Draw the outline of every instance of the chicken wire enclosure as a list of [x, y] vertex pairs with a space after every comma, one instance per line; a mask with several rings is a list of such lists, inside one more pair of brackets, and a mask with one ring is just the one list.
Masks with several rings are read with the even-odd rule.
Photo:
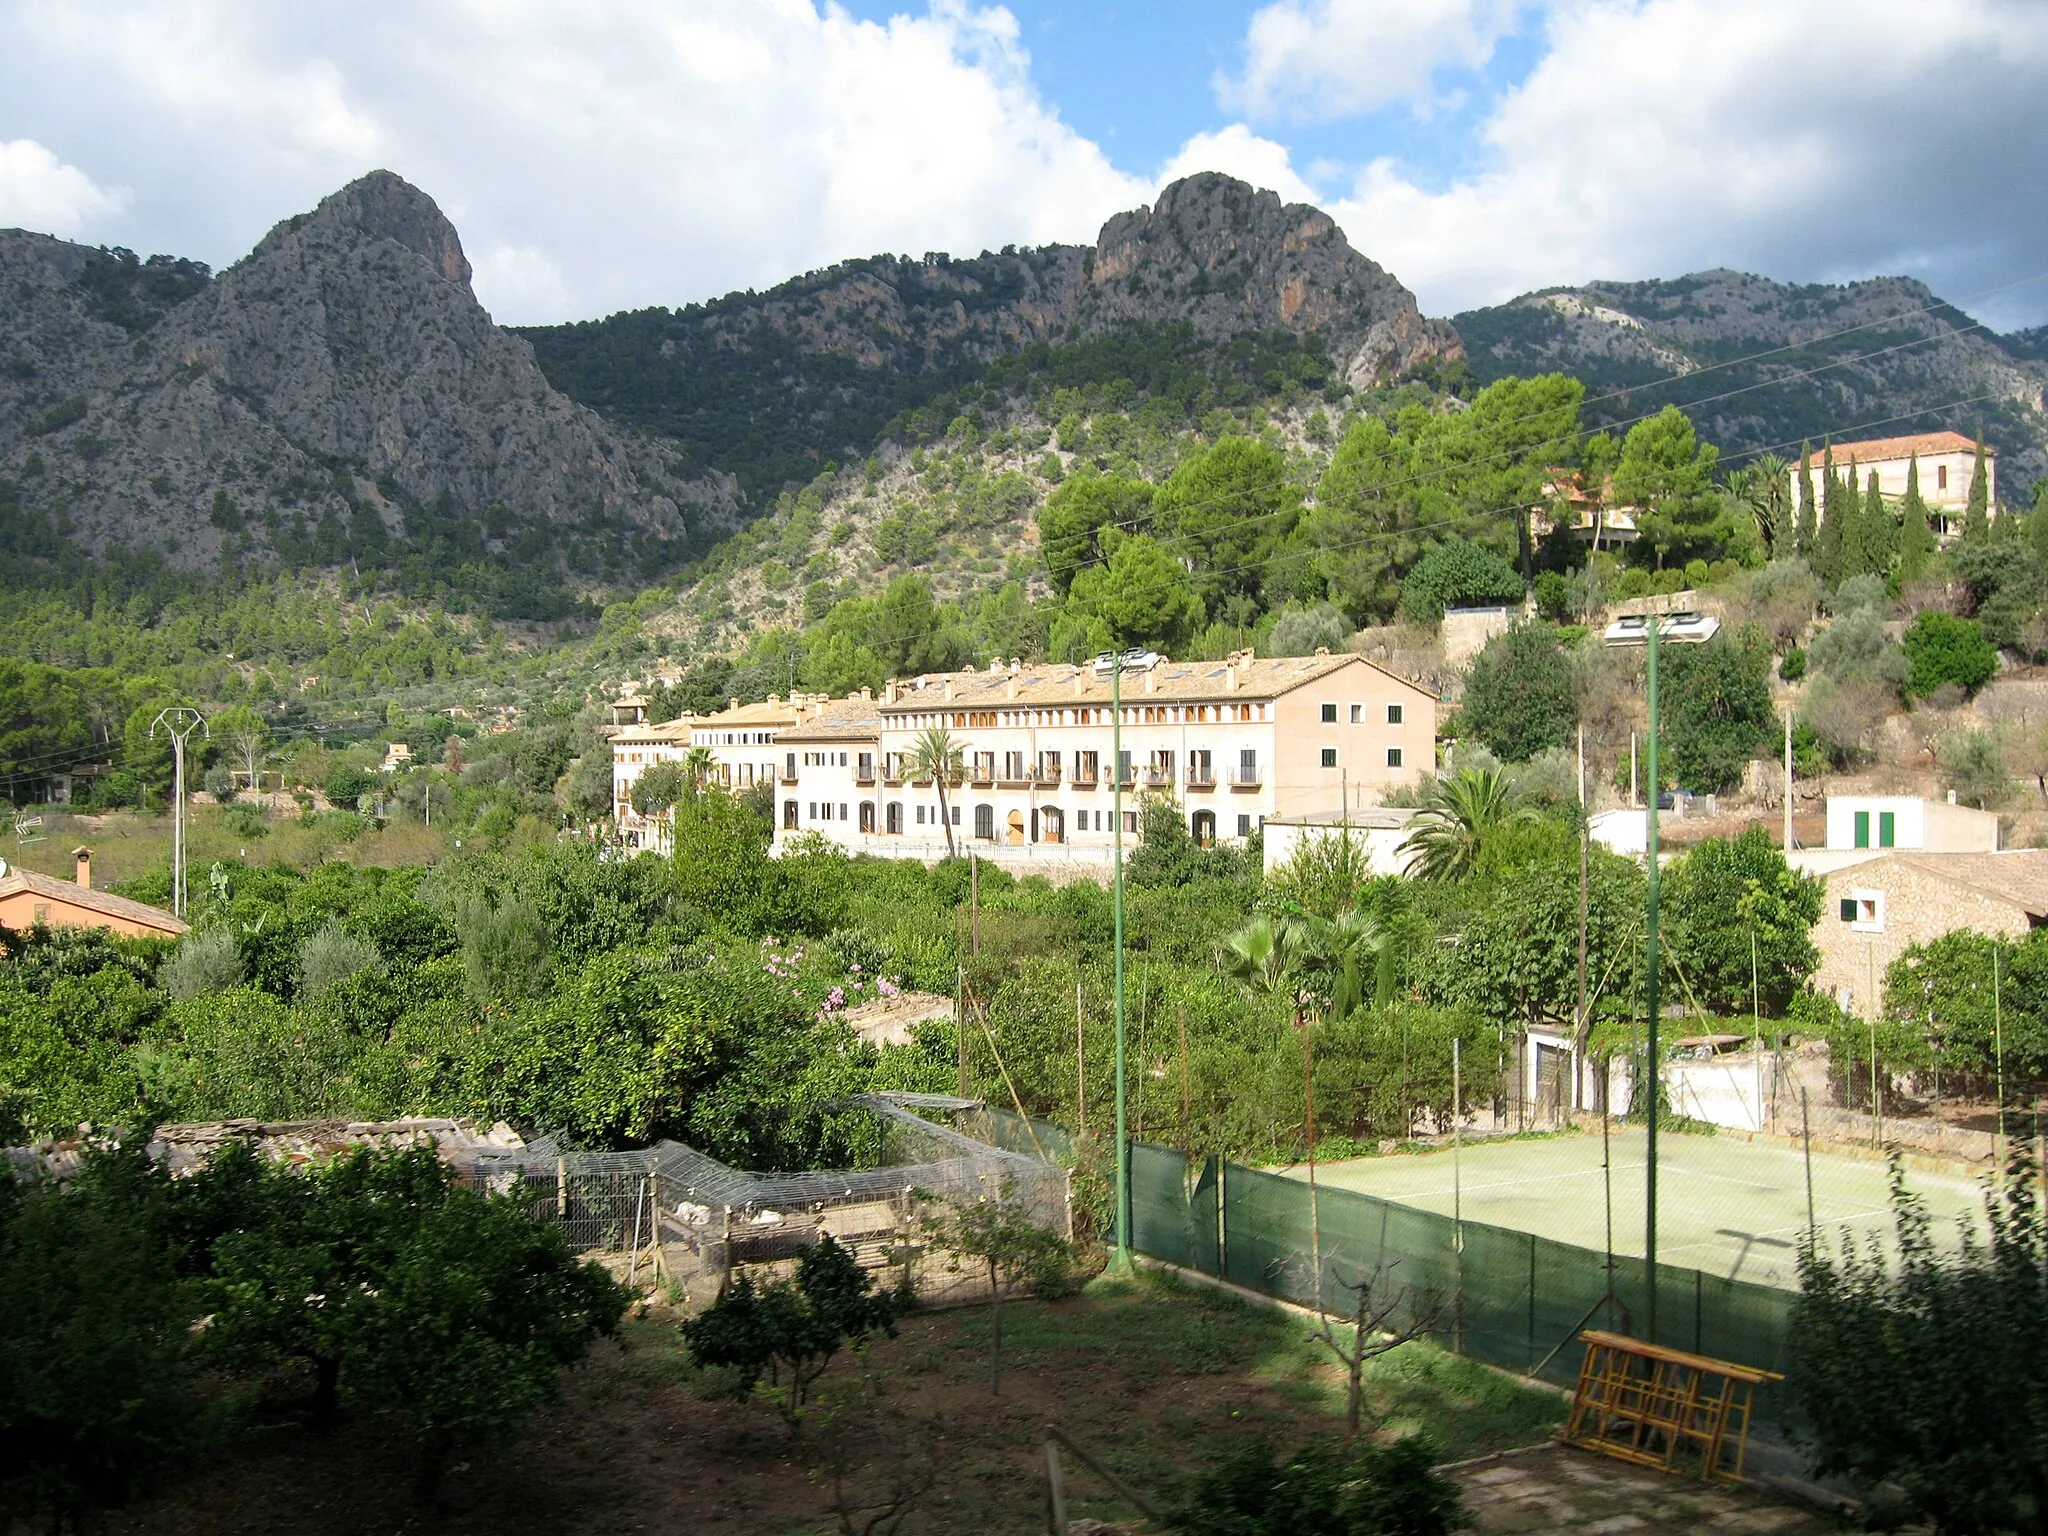
[[1070, 1226], [1065, 1172], [1047, 1161], [982, 1142], [912, 1112], [914, 1107], [967, 1108], [966, 1102], [924, 1096], [876, 1094], [847, 1101], [842, 1108], [873, 1116], [878, 1161], [868, 1168], [777, 1174], [738, 1170], [681, 1143], [666, 1141], [636, 1152], [568, 1151], [543, 1138], [516, 1150], [477, 1155], [463, 1160], [463, 1174], [478, 1187], [521, 1196], [536, 1219], [556, 1221], [578, 1252], [623, 1259], [626, 1278], [666, 1278], [693, 1299], [706, 1299], [738, 1268], [791, 1261], [826, 1233], [854, 1247], [864, 1266], [910, 1262], [920, 1210], [933, 1203], [962, 1207], [990, 1199], [1008, 1201], [1031, 1223], [1066, 1233]]

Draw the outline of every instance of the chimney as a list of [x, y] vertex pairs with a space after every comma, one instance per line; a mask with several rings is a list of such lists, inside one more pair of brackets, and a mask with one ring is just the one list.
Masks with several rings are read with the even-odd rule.
[[949, 677], [944, 684], [944, 699], [949, 702], [953, 700], [954, 694], [954, 684]]
[[74, 849], [75, 871], [75, 882], [81, 889], [92, 889], [91, 872], [91, 849], [82, 845]]
[[1232, 661], [1226, 665], [1224, 683], [1226, 692], [1235, 693], [1238, 689], [1238, 671], [1234, 656]]
[[1016, 701], [1018, 684], [1013, 673], [1006, 682], [1006, 700], [1011, 701]]
[[[740, 702], [736, 696], [728, 698], [728, 709], [737, 709]], [[768, 702], [773, 703], [781, 703], [780, 696], [776, 694], [770, 694]]]
[[899, 693], [899, 681], [893, 678], [886, 681], [884, 697], [885, 702], [892, 704], [898, 701]]
[[1143, 692], [1148, 695], [1156, 692], [1155, 669], [1148, 667], [1144, 673]]
[[1074, 697], [1081, 697], [1083, 693], [1083, 680], [1084, 674], [1081, 669], [1076, 668], [1072, 676]]

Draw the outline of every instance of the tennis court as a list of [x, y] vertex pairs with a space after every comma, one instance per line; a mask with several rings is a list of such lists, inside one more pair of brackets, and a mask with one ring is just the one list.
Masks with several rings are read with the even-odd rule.
[[[1348, 1188], [1449, 1216], [1456, 1202], [1464, 1218], [1605, 1252], [1611, 1204], [1612, 1240], [1617, 1254], [1642, 1256], [1646, 1136], [1640, 1128], [1615, 1126], [1606, 1170], [1599, 1132], [1468, 1144], [1455, 1156], [1450, 1149], [1372, 1157], [1319, 1165], [1318, 1178], [1327, 1186]], [[1659, 1136], [1659, 1261], [1734, 1279], [1796, 1289], [1796, 1245], [1807, 1224], [1806, 1166], [1800, 1150], [1764, 1142], [1668, 1133]], [[1815, 1152], [1812, 1157], [1812, 1197], [1817, 1224], [1823, 1233], [1848, 1231], [1860, 1247], [1868, 1233], [1890, 1240], [1893, 1229], [1884, 1160]], [[1977, 1180], [1906, 1170], [1907, 1186], [1925, 1202], [1939, 1240], [1956, 1243], [1958, 1218], [1968, 1218], [1982, 1232], [1983, 1190]], [[1305, 1178], [1304, 1168], [1284, 1170]]]

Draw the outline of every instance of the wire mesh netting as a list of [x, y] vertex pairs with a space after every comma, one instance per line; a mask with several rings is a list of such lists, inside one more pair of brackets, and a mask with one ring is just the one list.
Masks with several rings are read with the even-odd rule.
[[478, 1150], [455, 1161], [463, 1176], [480, 1188], [521, 1196], [536, 1219], [557, 1222], [578, 1251], [606, 1257], [630, 1277], [666, 1278], [694, 1302], [710, 1299], [740, 1267], [786, 1265], [826, 1234], [853, 1247], [864, 1267], [894, 1267], [928, 1299], [964, 1285], [957, 1262], [921, 1241], [921, 1221], [936, 1208], [1002, 1200], [1031, 1223], [1065, 1232], [1070, 1229], [1065, 1172], [1043, 1158], [998, 1146], [918, 1115], [915, 1107], [952, 1108], [958, 1101], [907, 1095], [861, 1095], [846, 1107], [875, 1117], [880, 1157], [874, 1167], [779, 1174], [742, 1171], [672, 1140], [629, 1153], [574, 1151], [542, 1138], [519, 1148]]

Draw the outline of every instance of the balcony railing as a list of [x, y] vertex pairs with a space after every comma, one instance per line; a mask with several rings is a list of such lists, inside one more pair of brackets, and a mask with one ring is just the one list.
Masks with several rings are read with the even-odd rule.
[[970, 767], [967, 771], [968, 782], [976, 786], [985, 787], [993, 784], [994, 774], [992, 766], [977, 764]]
[[1213, 768], [1189, 768], [1186, 778], [1186, 787], [1191, 790], [1209, 790], [1215, 786], [1215, 778]]
[[1071, 782], [1076, 788], [1092, 787], [1097, 781], [1097, 768], [1093, 764], [1077, 763], [1073, 771]]
[[1062, 772], [1060, 765], [1054, 764], [1038, 764], [1031, 771], [1031, 782], [1038, 787], [1055, 787], [1061, 782]]
[[903, 771], [900, 766], [894, 763], [885, 763], [882, 770], [882, 782], [886, 785], [900, 785], [904, 779]]
[[855, 767], [854, 780], [857, 785], [873, 785], [876, 781], [876, 772], [872, 763], [860, 763]]
[[778, 776], [781, 783], [786, 786], [798, 784], [798, 776], [796, 771], [785, 766], [778, 771]]
[[1172, 770], [1155, 766], [1144, 769], [1144, 784], [1149, 789], [1158, 789], [1168, 787], [1173, 783]]
[[1234, 788], [1255, 788], [1261, 785], [1263, 781], [1262, 769], [1257, 766], [1240, 766], [1232, 774], [1231, 783]]

